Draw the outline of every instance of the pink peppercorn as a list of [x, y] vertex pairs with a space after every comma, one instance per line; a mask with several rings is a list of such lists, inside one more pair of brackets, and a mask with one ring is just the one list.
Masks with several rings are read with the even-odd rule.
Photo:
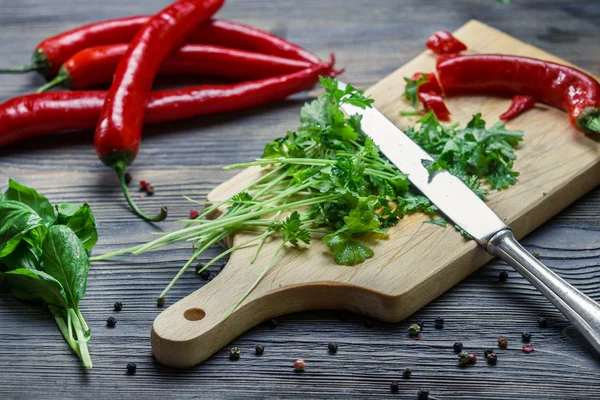
[[525, 345], [522, 347], [522, 351], [526, 353], [530, 353], [534, 351], [534, 349], [533, 345]]
[[198, 218], [200, 214], [199, 213], [196, 209], [192, 208], [191, 208], [189, 213], [190, 219], [194, 219]]
[[299, 359], [294, 362], [294, 367], [295, 371], [299, 372], [303, 372], [304, 371], [306, 366], [306, 362], [304, 360], [300, 359]]

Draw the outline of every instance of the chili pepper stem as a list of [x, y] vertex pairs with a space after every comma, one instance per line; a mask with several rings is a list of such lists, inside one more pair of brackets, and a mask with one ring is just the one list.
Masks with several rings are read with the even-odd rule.
[[62, 84], [67, 81], [67, 77], [60, 75], [58, 75], [53, 79], [46, 83], [37, 89], [36, 93], [41, 93], [58, 86]]
[[167, 216], [167, 207], [162, 205], [159, 214], [153, 216], [149, 216], [141, 211], [137, 206], [131, 197], [128, 188], [125, 177], [125, 170], [124, 163], [120, 162], [115, 162], [114, 168], [117, 174], [121, 188], [126, 199], [132, 210], [135, 214], [148, 221], [159, 222], [165, 220]]
[[22, 67], [16, 67], [12, 68], [0, 69], [0, 73], [11, 73], [9, 74], [16, 73], [25, 73], [40, 70], [42, 67], [38, 65], [34, 64], [30, 64]]

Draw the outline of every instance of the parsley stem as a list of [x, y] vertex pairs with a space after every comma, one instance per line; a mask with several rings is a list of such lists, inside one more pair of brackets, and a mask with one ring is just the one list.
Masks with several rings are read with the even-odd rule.
[[[253, 264], [258, 256], [259, 253], [267, 238], [266, 236], [262, 238], [261, 239], [252, 258], [249, 264]], [[270, 223], [274, 223], [280, 220], [279, 219], [279, 218], [282, 212], [278, 211], [275, 215], [272, 222]]]

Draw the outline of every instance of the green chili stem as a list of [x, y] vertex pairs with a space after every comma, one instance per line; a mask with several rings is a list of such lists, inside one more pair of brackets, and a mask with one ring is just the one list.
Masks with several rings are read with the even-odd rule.
[[58, 75], [53, 79], [49, 81], [37, 89], [36, 93], [41, 93], [58, 86], [68, 80], [67, 76], [63, 75]]
[[148, 221], [159, 222], [165, 220], [167, 216], [167, 206], [161, 206], [161, 210], [158, 214], [153, 216], [149, 216], [141, 211], [137, 206], [131, 197], [128, 188], [125, 178], [125, 166], [123, 162], [117, 162], [114, 167], [117, 174], [122, 191], [126, 199], [132, 210], [135, 214]]
[[17, 67], [4, 69], [0, 69], [0, 73], [25, 73], [33, 71], [37, 71], [41, 69], [42, 67], [36, 64], [31, 64], [21, 67]]

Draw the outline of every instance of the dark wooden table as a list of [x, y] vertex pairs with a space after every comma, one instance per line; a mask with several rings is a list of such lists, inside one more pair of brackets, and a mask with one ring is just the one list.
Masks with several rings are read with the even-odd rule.
[[[405, 334], [409, 321], [397, 324], [367, 323], [366, 317], [329, 312], [309, 312], [281, 317], [275, 330], [262, 325], [247, 332], [202, 365], [183, 371], [163, 367], [152, 358], [149, 336], [151, 323], [159, 312], [154, 299], [191, 251], [184, 246], [92, 266], [87, 295], [80, 306], [94, 333], [90, 346], [94, 369], [84, 372], [50, 317], [38, 307], [22, 303], [6, 293], [0, 293], [0, 398], [213, 398], [278, 397], [345, 398], [364, 397], [416, 398], [418, 388], [429, 388], [432, 398], [495, 399], [600, 399], [600, 366], [598, 358], [549, 302], [507, 266], [493, 261], [413, 316], [426, 321], [424, 340], [414, 341]], [[309, 97], [302, 95], [286, 102], [246, 112], [197, 119], [146, 129], [142, 149], [131, 171], [135, 179], [150, 179], [158, 189], [156, 195], [139, 201], [146, 210], [157, 209], [159, 204], [168, 204], [172, 221], [153, 228], [128, 212], [112, 173], [95, 158], [90, 132], [53, 136], [32, 140], [0, 150], [0, 188], [10, 176], [45, 193], [52, 201], [89, 202], [97, 218], [100, 238], [95, 254], [149, 240], [151, 231], [177, 227], [176, 219], [187, 215], [190, 206], [180, 195], [203, 198], [209, 190], [234, 174], [220, 169], [226, 164], [248, 160], [260, 155], [265, 142], [297, 126], [299, 106]], [[340, 66], [346, 67], [345, 79], [365, 89], [422, 51], [424, 41], [432, 31], [442, 28], [452, 31], [473, 17], [566, 59], [594, 73], [600, 75], [600, 2], [596, 0], [515, 0], [507, 6], [494, 0], [412, 1], [294, 1], [229, 1], [218, 16], [255, 25], [298, 43], [324, 57], [335, 51]], [[155, 12], [168, 1], [0, 0], [0, 65], [11, 66], [25, 64], [35, 44], [49, 35], [95, 20]], [[548, 222], [524, 241], [530, 251], [538, 251], [546, 264], [595, 299], [600, 301], [600, 190], [595, 190]], [[0, 96], [3, 100], [32, 90], [43, 82], [35, 75], [11, 76], [0, 76]], [[191, 270], [178, 282], [167, 300], [167, 306], [204, 284]], [[459, 340], [480, 359], [475, 366], [459, 369], [451, 344]], [[499, 334], [509, 337], [509, 349], [498, 351], [498, 365], [489, 367], [483, 359], [483, 349], [494, 346]], [[521, 350], [521, 331], [531, 331], [536, 352], [525, 355]], [[293, 373], [291, 366], [296, 358], [304, 358], [309, 366], [304, 374]], [[228, 347], [238, 346], [243, 351], [239, 362], [228, 361]], [[139, 367], [136, 376], [126, 376], [125, 365], [135, 361]], [[438, 315], [446, 319], [444, 330], [433, 329], [433, 321]], [[106, 328], [105, 320], [114, 314], [119, 321], [115, 329]], [[338, 354], [328, 355], [327, 342], [339, 342]], [[401, 371], [408, 366], [414, 371], [410, 380], [401, 379]], [[400, 392], [390, 395], [390, 382], [400, 380]], [[498, 283], [498, 272], [509, 270], [508, 282]], [[117, 314], [112, 311], [114, 301], [123, 301], [124, 310]], [[263, 357], [253, 355], [255, 344], [265, 345]], [[537, 327], [538, 317], [548, 318], [548, 328]]]

